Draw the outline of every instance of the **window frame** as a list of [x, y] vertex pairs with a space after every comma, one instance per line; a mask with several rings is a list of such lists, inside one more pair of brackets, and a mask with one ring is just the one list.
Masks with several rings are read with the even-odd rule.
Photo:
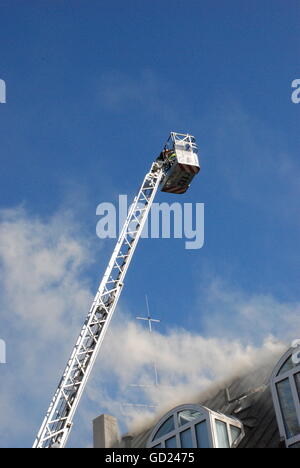
[[[221, 413], [211, 412], [212, 425], [212, 429], [214, 441], [214, 448], [219, 448], [218, 445], [219, 444], [218, 439], [217, 427], [216, 422], [219, 421], [225, 423], [227, 427], [227, 431], [230, 448], [236, 448], [244, 437], [245, 435], [243, 424], [235, 418], [227, 416]], [[234, 442], [233, 440], [231, 431], [230, 426], [234, 426], [241, 429], [241, 433], [238, 438]]]
[[[295, 378], [297, 374], [300, 374], [300, 365], [295, 365], [293, 368], [281, 373], [282, 368], [295, 352], [295, 348], [291, 348], [281, 358], [273, 371], [271, 379], [271, 385], [272, 397], [276, 415], [279, 430], [281, 438], [285, 440], [286, 446], [288, 448], [300, 442], [300, 394], [298, 391]], [[288, 380], [290, 386], [299, 427], [299, 431], [298, 435], [292, 437], [288, 437], [285, 425], [284, 417], [278, 391], [278, 383]]]
[[[185, 404], [177, 407], [168, 412], [155, 426], [151, 432], [147, 445], [147, 448], [156, 448], [166, 449], [165, 442], [175, 436], [177, 448], [181, 448], [181, 433], [189, 429], [191, 430], [191, 436], [193, 444], [193, 448], [199, 448], [197, 444], [197, 439], [196, 426], [201, 423], [206, 422], [206, 427], [209, 444], [209, 448], [219, 448], [216, 425], [216, 421], [218, 420], [226, 424], [230, 448], [236, 448], [239, 444], [245, 435], [243, 424], [238, 420], [232, 417], [224, 415], [224, 414], [212, 411], [205, 407], [193, 404]], [[200, 412], [203, 414], [197, 418], [182, 425], [179, 425], [178, 420], [178, 413], [185, 410], [191, 410]], [[174, 430], [154, 440], [153, 439], [160, 428], [172, 415], [174, 419]], [[230, 426], [238, 427], [241, 431], [240, 436], [233, 442]]]

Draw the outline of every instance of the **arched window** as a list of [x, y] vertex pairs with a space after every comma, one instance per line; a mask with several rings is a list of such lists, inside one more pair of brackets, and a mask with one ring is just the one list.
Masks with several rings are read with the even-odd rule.
[[175, 408], [164, 416], [155, 427], [150, 436], [147, 447], [151, 448], [235, 448], [244, 436], [243, 426], [237, 419], [218, 413], [197, 405], [184, 405]]
[[280, 433], [281, 437], [285, 439], [287, 448], [300, 448], [300, 358], [299, 360], [300, 347], [296, 348], [291, 348], [281, 359], [273, 371], [271, 384], [273, 401], [276, 413]]

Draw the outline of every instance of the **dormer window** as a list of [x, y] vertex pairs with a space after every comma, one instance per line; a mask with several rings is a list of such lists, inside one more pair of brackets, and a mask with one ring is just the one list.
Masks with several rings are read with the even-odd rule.
[[285, 441], [287, 448], [300, 448], [300, 366], [299, 359], [295, 359], [300, 350], [300, 348], [292, 348], [282, 358], [274, 369], [272, 377], [272, 395], [278, 423], [280, 434]]
[[184, 405], [174, 409], [163, 417], [151, 433], [147, 447], [151, 448], [235, 448], [244, 436], [243, 426], [237, 419], [218, 413], [197, 405]]

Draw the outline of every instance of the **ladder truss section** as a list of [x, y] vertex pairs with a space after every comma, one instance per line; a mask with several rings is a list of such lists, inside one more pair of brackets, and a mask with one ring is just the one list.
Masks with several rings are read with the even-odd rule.
[[143, 229], [154, 199], [164, 175], [164, 168], [154, 163], [150, 171], [146, 176], [139, 192], [130, 208], [127, 218], [90, 310], [56, 392], [51, 403], [42, 426], [32, 448], [64, 448], [71, 430], [73, 417], [100, 349], [102, 343], [120, 296], [125, 276]]

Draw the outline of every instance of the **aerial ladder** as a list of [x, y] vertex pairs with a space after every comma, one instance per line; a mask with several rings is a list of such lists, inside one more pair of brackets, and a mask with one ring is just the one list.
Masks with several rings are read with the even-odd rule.
[[159, 188], [165, 192], [180, 194], [186, 192], [193, 178], [200, 170], [197, 145], [194, 137], [188, 134], [183, 134], [172, 132], [159, 156], [153, 163], [150, 170], [146, 175], [140, 189], [129, 210], [128, 215], [91, 307], [57, 389], [51, 402], [45, 418], [32, 448], [65, 448], [73, 423], [74, 416], [107, 331], [124, 285], [125, 277], [139, 240], [156, 194]]

